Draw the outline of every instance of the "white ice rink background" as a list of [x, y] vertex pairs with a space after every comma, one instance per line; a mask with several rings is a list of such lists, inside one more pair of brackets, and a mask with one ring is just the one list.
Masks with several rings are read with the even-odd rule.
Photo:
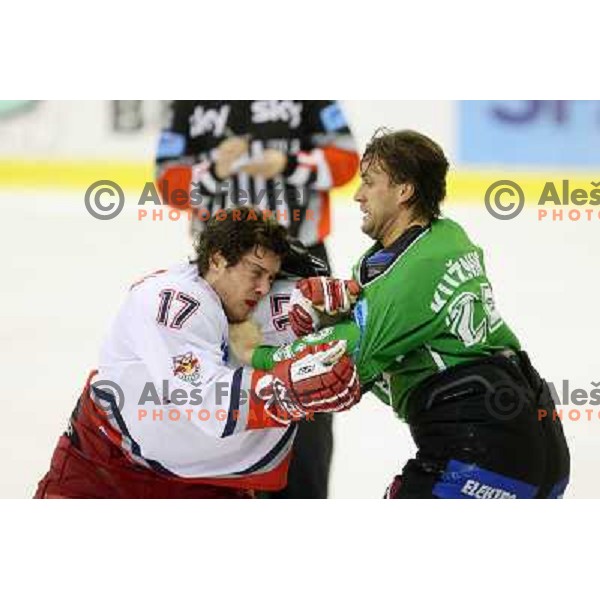
[[[39, 479], [46, 471], [54, 445], [65, 425], [89, 370], [95, 366], [100, 340], [132, 281], [145, 274], [191, 256], [186, 220], [139, 221], [134, 193], [127, 192], [127, 204], [121, 216], [109, 221], [96, 221], [84, 210], [83, 189], [0, 187], [0, 239], [3, 261], [2, 309], [0, 313], [0, 346], [2, 354], [2, 409], [0, 423], [0, 498], [31, 497]], [[572, 221], [538, 221], [536, 208], [528, 205], [520, 216], [507, 222], [494, 219], [480, 202], [463, 203], [461, 198], [448, 197], [444, 214], [460, 221], [486, 252], [486, 264], [501, 314], [516, 333], [543, 377], [560, 385], [567, 379], [571, 389], [593, 390], [593, 382], [600, 384], [597, 301], [600, 291], [598, 271], [600, 219]], [[395, 418], [391, 410], [368, 394], [354, 410], [336, 417], [331, 496], [335, 498], [377, 498], [414, 450], [407, 427]], [[361, 145], [375, 126], [383, 124], [421, 128], [452, 148], [454, 120], [452, 103], [352, 103], [345, 103]], [[600, 406], [563, 406], [563, 422], [572, 453], [572, 478], [567, 497], [600, 497], [600, 484], [597, 474], [600, 463]], [[353, 261], [370, 242], [360, 231], [358, 206], [338, 195], [334, 203], [333, 234], [328, 242], [335, 274], [348, 275]], [[40, 155], [60, 156], [60, 127], [52, 122], [52, 141], [32, 138]], [[77, 154], [83, 143], [65, 117], [65, 136], [74, 141], [65, 154]], [[13, 150], [22, 157], [26, 152], [27, 140], [13, 133]], [[10, 155], [9, 143], [3, 137], [0, 153]], [[569, 410], [579, 408], [579, 419], [569, 418]], [[151, 157], [154, 146], [149, 146], [141, 158]], [[143, 148], [155, 138], [147, 134]], [[130, 159], [133, 149], [122, 152]], [[91, 102], [84, 111], [93, 113]]]

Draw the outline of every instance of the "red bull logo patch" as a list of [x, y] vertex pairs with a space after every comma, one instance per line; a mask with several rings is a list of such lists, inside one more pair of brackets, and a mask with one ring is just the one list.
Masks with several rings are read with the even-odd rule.
[[173, 357], [173, 375], [184, 381], [193, 385], [197, 385], [200, 380], [200, 360], [191, 352], [186, 352], [188, 353]]

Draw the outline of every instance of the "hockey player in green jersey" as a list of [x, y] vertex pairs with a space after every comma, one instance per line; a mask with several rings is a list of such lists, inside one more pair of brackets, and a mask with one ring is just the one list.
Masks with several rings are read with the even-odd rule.
[[[440, 216], [440, 203], [445, 198], [448, 163], [442, 149], [432, 140], [414, 131], [403, 131], [374, 136], [361, 159], [361, 185], [355, 197], [363, 214], [362, 230], [376, 242], [355, 264], [352, 281], [318, 278], [300, 281], [290, 304], [290, 320], [296, 334], [309, 333], [290, 346], [278, 348], [259, 346], [250, 357], [254, 367], [268, 369], [276, 362], [302, 351], [307, 346], [344, 338], [357, 365], [363, 391], [371, 390], [382, 400], [391, 405], [398, 416], [409, 424], [418, 451], [387, 490], [387, 498], [435, 497], [440, 498], [525, 498], [562, 496], [569, 479], [569, 452], [559, 419], [552, 419], [554, 406], [547, 384], [536, 372], [512, 331], [495, 308], [491, 285], [486, 274], [482, 249], [473, 244], [458, 223]], [[322, 329], [324, 314], [338, 322]]]

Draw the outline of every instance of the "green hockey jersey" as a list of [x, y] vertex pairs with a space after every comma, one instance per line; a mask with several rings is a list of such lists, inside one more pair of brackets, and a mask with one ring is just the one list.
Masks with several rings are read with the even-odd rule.
[[344, 321], [298, 340], [289, 346], [276, 349], [262, 346], [253, 355], [253, 365], [258, 368], [272, 368], [273, 362], [291, 356], [308, 345], [343, 339], [348, 340], [348, 350], [355, 359], [362, 384], [391, 406], [400, 418], [406, 419], [409, 394], [423, 380], [449, 367], [496, 353], [505, 349], [520, 350], [519, 341], [496, 310], [491, 285], [486, 275], [482, 250], [472, 243], [460, 225], [449, 219], [434, 220], [427, 228], [416, 226], [406, 231], [388, 248], [375, 244], [362, 256], [354, 267], [353, 276], [362, 286], [361, 296], [354, 308], [352, 320]]

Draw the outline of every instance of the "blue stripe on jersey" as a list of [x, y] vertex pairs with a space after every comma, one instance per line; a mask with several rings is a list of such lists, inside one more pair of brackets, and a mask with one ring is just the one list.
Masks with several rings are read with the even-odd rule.
[[439, 498], [462, 499], [531, 499], [537, 494], [538, 487], [485, 469], [475, 464], [469, 464], [456, 460], [449, 460], [445, 470], [440, 479], [433, 488], [433, 494]]
[[233, 374], [231, 388], [231, 396], [227, 421], [221, 437], [223, 438], [232, 435], [236, 427], [239, 413], [240, 399], [241, 383], [243, 372], [243, 367], [239, 367]]
[[292, 423], [284, 434], [273, 448], [262, 458], [246, 469], [235, 473], [235, 475], [246, 475], [254, 472], [266, 466], [279, 454], [294, 434], [297, 427], [297, 423]]
[[110, 408], [110, 413], [120, 430], [122, 435], [126, 437], [131, 442], [131, 452], [147, 463], [151, 468], [160, 473], [167, 475], [175, 475], [157, 461], [145, 458], [142, 454], [139, 445], [133, 438], [129, 432], [125, 422], [122, 417], [115, 398], [113, 394], [92, 386], [94, 394], [100, 399], [109, 404]]
[[378, 265], [387, 264], [396, 257], [395, 253], [388, 251], [380, 251], [367, 258], [367, 264], [372, 265]]

